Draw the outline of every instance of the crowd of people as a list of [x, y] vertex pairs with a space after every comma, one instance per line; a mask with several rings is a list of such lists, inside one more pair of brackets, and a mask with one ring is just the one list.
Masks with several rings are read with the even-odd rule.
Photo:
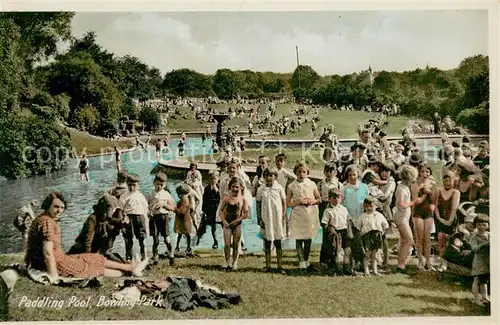
[[[50, 193], [41, 204], [43, 212], [35, 218], [33, 210], [39, 204], [33, 201], [16, 220], [16, 227], [22, 231], [25, 242], [25, 259], [27, 266], [46, 271], [53, 276], [61, 275], [78, 277], [135, 275], [140, 276], [149, 261], [145, 240], [149, 236], [153, 236], [152, 263], [159, 261], [158, 249], [161, 236], [167, 249], [166, 255], [172, 266], [179, 254], [182, 238], [186, 240], [186, 256], [193, 256], [192, 247], [198, 244], [210, 225], [214, 250], [219, 248], [216, 236], [217, 228], [222, 226], [224, 242], [224, 269], [237, 269], [239, 256], [244, 248], [242, 229], [244, 220], [253, 219], [258, 223], [265, 253], [265, 272], [271, 271], [271, 259], [273, 250], [277, 258], [277, 271], [284, 274], [282, 240], [295, 240], [299, 269], [310, 269], [311, 244], [321, 227], [323, 237], [319, 262], [339, 275], [379, 275], [389, 268], [389, 256], [392, 252], [398, 256], [394, 272], [406, 274], [409, 257], [415, 253], [419, 271], [431, 271], [445, 267], [445, 261], [469, 268], [475, 278], [473, 288], [476, 304], [488, 303], [489, 261], [489, 144], [483, 140], [475, 149], [466, 135], [461, 142], [450, 142], [444, 133], [439, 155], [442, 162], [441, 185], [433, 176], [433, 171], [410, 133], [398, 143], [389, 143], [384, 132], [375, 127], [361, 130], [359, 139], [347, 155], [325, 155], [324, 178], [317, 183], [309, 178], [310, 169], [306, 162], [300, 160], [289, 171], [285, 153], [278, 154], [271, 164], [271, 158], [262, 154], [253, 180], [244, 172], [238, 159], [228, 152], [219, 162], [218, 169], [211, 172], [206, 186], [195, 163], [191, 164], [185, 180], [176, 189], [178, 203], [166, 189], [167, 176], [160, 172], [155, 176], [151, 193], [145, 196], [142, 192], [139, 176], [118, 168], [117, 183], [99, 199], [70, 250], [66, 254], [62, 248], [59, 220], [68, 204], [61, 192]], [[113, 251], [113, 244], [121, 233], [125, 242], [125, 258]], [[332, 126], [325, 132], [331, 150], [338, 144]], [[388, 237], [396, 228], [399, 235], [399, 242], [392, 250], [388, 244]], [[177, 242], [174, 248], [172, 244], [170, 222], [173, 217]], [[140, 257], [133, 258], [134, 237], [139, 245]], [[432, 255], [437, 256], [440, 264], [433, 264]], [[474, 208], [465, 210], [465, 202]], [[253, 216], [254, 200], [257, 213]]]

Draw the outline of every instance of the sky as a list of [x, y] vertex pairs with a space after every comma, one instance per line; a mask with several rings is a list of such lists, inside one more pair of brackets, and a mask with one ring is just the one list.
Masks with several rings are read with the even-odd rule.
[[74, 36], [79, 37], [89, 30], [95, 30], [97, 43], [117, 56], [132, 55], [165, 73], [174, 69], [187, 68], [211, 75], [218, 69], [288, 72], [293, 72], [296, 66], [296, 46], [298, 46], [300, 64], [309, 65], [321, 75], [344, 74], [361, 71], [371, 66], [374, 71], [403, 71], [427, 66], [448, 69], [456, 68], [464, 58], [478, 54], [488, 54], [488, 12], [484, 10], [450, 10], [427, 11], [264, 12], [178, 12], [174, 13], [158, 12], [108, 13], [83, 12], [76, 14], [72, 22]]

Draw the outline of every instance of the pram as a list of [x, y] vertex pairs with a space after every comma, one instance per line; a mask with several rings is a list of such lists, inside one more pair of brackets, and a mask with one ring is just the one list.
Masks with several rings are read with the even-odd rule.
[[[443, 280], [445, 276], [451, 276], [461, 278], [465, 278], [469, 279], [472, 278], [471, 273], [473, 269], [463, 266], [441, 259], [441, 265], [437, 269], [436, 275], [438, 280]], [[457, 217], [459, 221], [458, 224], [462, 224], [464, 221], [466, 216], [476, 216], [475, 210], [476, 206], [471, 202], [462, 202], [459, 206], [457, 210]]]

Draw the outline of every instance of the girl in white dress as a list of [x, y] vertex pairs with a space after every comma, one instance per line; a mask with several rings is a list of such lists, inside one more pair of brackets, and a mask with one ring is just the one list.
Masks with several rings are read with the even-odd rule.
[[282, 267], [282, 247], [281, 242], [284, 238], [283, 220], [286, 216], [286, 196], [284, 188], [277, 183], [278, 171], [275, 167], [264, 169], [263, 176], [265, 180], [265, 184], [259, 187], [256, 194], [257, 208], [260, 213], [258, 220], [259, 225], [263, 233], [266, 264], [264, 272], [269, 272], [271, 265], [271, 245], [273, 242], [276, 249], [278, 272], [285, 273]]
[[318, 204], [321, 198], [316, 184], [308, 178], [309, 170], [307, 164], [300, 162], [294, 166], [294, 173], [297, 179], [288, 186], [287, 193], [287, 205], [293, 208], [290, 217], [290, 232], [291, 238], [296, 240], [296, 248], [299, 261], [299, 268], [304, 269], [309, 267], [309, 257], [312, 240], [318, 233], [319, 227], [318, 208]]

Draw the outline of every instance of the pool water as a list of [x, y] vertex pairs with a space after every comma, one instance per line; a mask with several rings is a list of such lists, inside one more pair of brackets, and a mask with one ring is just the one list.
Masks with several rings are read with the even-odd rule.
[[[63, 247], [66, 251], [72, 246], [85, 220], [92, 211], [93, 206], [106, 190], [114, 186], [116, 179], [116, 167], [113, 155], [90, 158], [90, 183], [81, 182], [76, 159], [70, 162], [70, 167], [66, 170], [52, 173], [23, 180], [0, 180], [0, 242], [0, 253], [22, 252], [22, 243], [20, 233], [13, 227], [12, 222], [16, 209], [34, 199], [42, 200], [51, 190], [60, 190], [65, 196], [68, 202], [68, 206], [61, 220]], [[154, 147], [146, 151], [141, 149], [122, 154], [122, 163], [124, 168], [130, 172], [135, 172], [140, 176], [142, 192], [146, 195], [154, 189], [152, 184], [154, 176], [150, 172], [157, 165]], [[249, 252], [262, 250], [263, 244], [259, 234], [259, 229], [255, 216], [255, 202], [253, 203], [254, 219], [243, 221], [243, 236], [245, 245]], [[205, 154], [211, 154], [211, 140], [206, 140], [206, 146], [202, 146], [201, 138], [188, 139], [185, 149], [185, 156]], [[209, 226], [205, 235], [197, 248], [211, 248], [213, 243]], [[163, 154], [162, 158], [166, 160], [175, 158], [177, 149], [178, 140], [172, 140], [169, 146], [171, 151]], [[167, 188], [176, 200], [175, 186], [180, 180], [171, 179], [167, 183]], [[117, 252], [124, 253], [124, 243], [121, 236], [116, 240], [114, 248]], [[428, 155], [434, 155], [440, 150], [440, 146], [424, 148]], [[218, 225], [217, 236], [219, 248], [223, 247], [222, 229]], [[295, 248], [294, 240], [283, 241], [284, 248]], [[321, 243], [321, 228], [313, 242]], [[151, 251], [152, 237], [147, 239], [147, 246]], [[160, 240], [160, 253], [164, 250], [164, 244]], [[185, 245], [185, 239], [181, 243], [181, 250]], [[138, 249], [138, 245], [134, 243], [134, 250]], [[171, 241], [175, 243], [175, 234]], [[170, 228], [173, 229], [173, 220]]]
[[[0, 210], [2, 227], [0, 231], [0, 253], [22, 252], [22, 243], [20, 233], [13, 227], [12, 222], [16, 209], [33, 199], [42, 200], [51, 190], [59, 190], [65, 195], [68, 206], [62, 217], [60, 222], [62, 233], [63, 248], [67, 251], [73, 244], [80, 231], [85, 220], [92, 211], [93, 206], [107, 189], [111, 188], [116, 183], [116, 167], [113, 155], [100, 157], [93, 157], [89, 159], [90, 173], [90, 182], [81, 182], [76, 160], [70, 163], [68, 170], [53, 173], [24, 180], [1, 180], [1, 205]], [[122, 162], [123, 168], [140, 176], [141, 191], [146, 195], [152, 191], [154, 175], [149, 172], [157, 165], [154, 147], [146, 151], [141, 149], [122, 154]], [[249, 252], [262, 250], [263, 245], [262, 240], [259, 236], [259, 229], [255, 215], [255, 201], [253, 207], [254, 211], [252, 220], [245, 220], [242, 227], [245, 246]], [[206, 140], [206, 146], [202, 146], [201, 139], [188, 139], [185, 155], [211, 154], [211, 140]], [[213, 244], [210, 227], [207, 227], [207, 232], [196, 248], [211, 248]], [[173, 140], [169, 145], [170, 153], [162, 152], [162, 158], [166, 160], [175, 158], [178, 141]], [[171, 179], [167, 183], [167, 188], [175, 200], [179, 200], [174, 189], [179, 180]], [[120, 254], [124, 254], [124, 245], [123, 238], [119, 235], [113, 249]], [[223, 246], [222, 229], [219, 225], [216, 233], [220, 250]], [[285, 241], [284, 247], [295, 248], [294, 241]], [[151, 253], [152, 239], [150, 236], [145, 243]], [[164, 243], [160, 240], [160, 253], [164, 252], [165, 248]], [[184, 238], [181, 242], [181, 251], [185, 248], [186, 243]], [[320, 242], [321, 235], [319, 232], [315, 242]], [[138, 250], [138, 244], [134, 241], [134, 251]], [[175, 243], [175, 234], [171, 241]], [[173, 229], [173, 219], [170, 227]]]

